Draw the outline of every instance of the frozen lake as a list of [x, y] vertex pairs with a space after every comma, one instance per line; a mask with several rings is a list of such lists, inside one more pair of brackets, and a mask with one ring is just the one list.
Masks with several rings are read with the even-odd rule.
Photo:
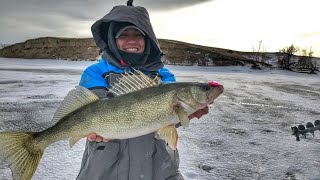
[[[210, 180], [233, 179], [261, 179], [265, 180], [276, 179], [284, 179], [313, 180], [320, 179], [320, 132], [315, 132], [315, 138], [310, 135], [296, 143], [295, 137], [291, 135], [291, 127], [320, 119], [320, 75], [301, 74], [279, 70], [252, 70], [247, 67], [206, 67], [188, 66], [184, 67], [172, 66], [167, 66], [176, 76], [178, 81], [190, 81], [205, 82], [213, 80], [225, 86], [225, 92], [210, 108], [210, 113], [199, 120], [192, 120], [189, 129], [179, 128], [179, 136], [178, 148], [180, 152], [180, 169], [186, 179], [206, 179]], [[38, 131], [48, 127], [56, 109], [67, 93], [78, 84], [82, 72], [85, 67], [95, 62], [75, 62], [59, 60], [32, 60], [0, 58], [0, 131], [19, 130]], [[34, 177], [33, 180], [66, 180], [75, 179], [79, 170], [85, 142], [84, 138], [71, 149], [67, 141], [61, 141], [51, 145], [46, 150]], [[12, 179], [10, 170], [4, 162], [0, 162], [0, 180], [7, 180]]]

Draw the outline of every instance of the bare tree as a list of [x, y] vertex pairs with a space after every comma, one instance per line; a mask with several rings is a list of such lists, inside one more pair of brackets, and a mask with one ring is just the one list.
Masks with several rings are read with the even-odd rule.
[[265, 57], [266, 49], [266, 48], [263, 44], [261, 39], [259, 42], [258, 40], [258, 45], [257, 47], [253, 46], [253, 59], [257, 62], [263, 62]]
[[302, 49], [301, 52], [301, 56], [299, 57], [298, 64], [298, 68], [301, 69], [312, 69], [314, 65], [313, 64], [311, 60], [313, 57], [313, 52], [310, 46], [309, 52], [307, 49]]
[[306, 68], [310, 70], [310, 73], [315, 73], [315, 71], [319, 71], [319, 68], [317, 67], [317, 63], [316, 61], [312, 61], [314, 51], [313, 53], [312, 48], [311, 46], [309, 50], [310, 51], [306, 51], [304, 52], [306, 56], [304, 61], [306, 62], [304, 62], [305, 68]]
[[264, 62], [265, 60], [266, 52], [266, 48], [263, 44], [261, 39], [259, 42], [258, 40], [258, 45], [257, 47], [253, 46], [252, 51], [253, 49], [253, 55], [252, 57], [255, 62], [252, 67], [254, 69], [261, 69], [258, 64], [260, 62]]
[[295, 63], [296, 62], [292, 62], [292, 58], [295, 53], [298, 52], [299, 48], [295, 46], [292, 44], [289, 46], [281, 49], [278, 51], [284, 55], [285, 56], [280, 56], [280, 58], [278, 58], [278, 63], [279, 67], [285, 69], [290, 70]]

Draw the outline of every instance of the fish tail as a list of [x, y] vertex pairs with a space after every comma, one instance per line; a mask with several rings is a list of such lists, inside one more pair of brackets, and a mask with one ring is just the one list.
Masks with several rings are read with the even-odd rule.
[[34, 133], [28, 132], [0, 132], [0, 159], [7, 162], [12, 172], [13, 178], [16, 180], [31, 180], [32, 177], [36, 170], [44, 151], [44, 149], [39, 146], [37, 146], [35, 142]]

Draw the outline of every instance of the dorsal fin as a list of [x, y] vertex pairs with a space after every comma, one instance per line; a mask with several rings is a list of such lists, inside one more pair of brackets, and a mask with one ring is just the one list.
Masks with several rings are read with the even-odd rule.
[[110, 86], [109, 90], [113, 95], [118, 96], [140, 90], [145, 88], [158, 86], [162, 84], [161, 78], [157, 76], [153, 79], [143, 73], [139, 70], [133, 70], [137, 73], [127, 72], [123, 73], [118, 79], [117, 77], [117, 82]]
[[54, 116], [52, 120], [52, 125], [56, 124], [58, 121], [67, 115], [76, 110], [86, 105], [99, 100], [98, 96], [97, 96], [92, 92], [88, 89], [81, 86], [76, 86], [76, 89], [71, 90], [61, 103]]

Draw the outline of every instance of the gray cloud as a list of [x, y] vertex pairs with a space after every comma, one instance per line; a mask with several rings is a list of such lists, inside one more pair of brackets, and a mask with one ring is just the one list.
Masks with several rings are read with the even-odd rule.
[[211, 0], [155, 0], [157, 1], [153, 0], [151, 1], [149, 0], [134, 0], [134, 5], [140, 5], [145, 7], [148, 9], [163, 10], [174, 9], [189, 6], [210, 1]]
[[[113, 6], [118, 5], [125, 5], [127, 1], [125, 0], [115, 0], [111, 1], [101, 0], [88, 1], [70, 0], [24, 0], [26, 1], [18, 0], [1, 0], [0, 13], [0, 23], [1, 27], [0, 32], [0, 42], [5, 43], [14, 43], [23, 41], [32, 38], [43, 36], [66, 36], [77, 35], [72, 31], [76, 31], [77, 25], [81, 26], [85, 22], [93, 22], [103, 16], [110, 11]], [[211, 0], [158, 0], [154, 1], [146, 0], [134, 0], [133, 5], [146, 7], [149, 11], [160, 11], [180, 8], [206, 2]]]

